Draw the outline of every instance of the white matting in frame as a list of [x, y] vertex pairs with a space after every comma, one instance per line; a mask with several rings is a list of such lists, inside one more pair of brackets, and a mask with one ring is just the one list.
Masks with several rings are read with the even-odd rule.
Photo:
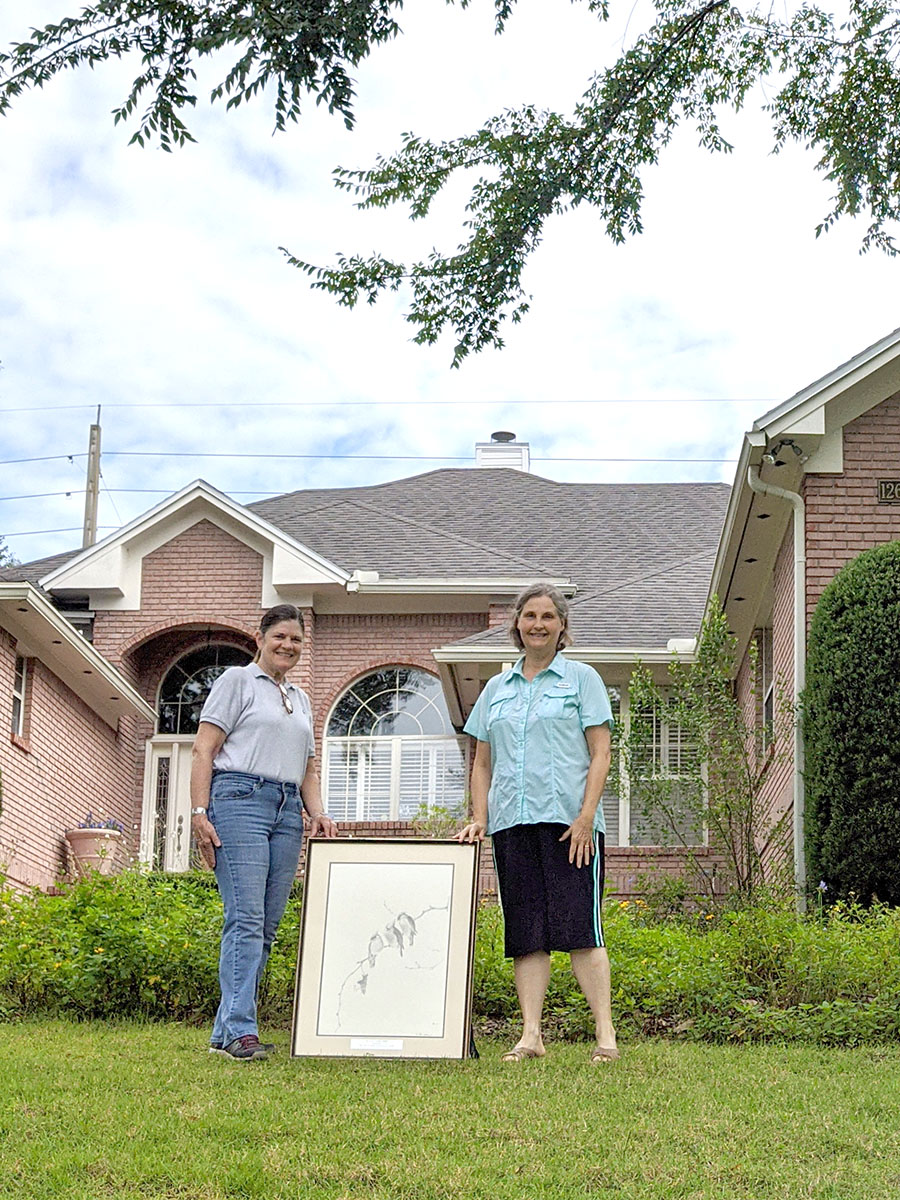
[[431, 839], [313, 839], [308, 842], [301, 931], [292, 1026], [292, 1056], [364, 1056], [412, 1058], [463, 1058], [469, 1055], [475, 919], [480, 845]]

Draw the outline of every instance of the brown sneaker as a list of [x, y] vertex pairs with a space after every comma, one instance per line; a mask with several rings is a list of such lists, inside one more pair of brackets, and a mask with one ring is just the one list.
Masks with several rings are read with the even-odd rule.
[[260, 1043], [257, 1035], [245, 1035], [234, 1039], [218, 1051], [225, 1057], [233, 1061], [246, 1062], [257, 1060], [262, 1061], [267, 1059], [268, 1055], [266, 1048]]

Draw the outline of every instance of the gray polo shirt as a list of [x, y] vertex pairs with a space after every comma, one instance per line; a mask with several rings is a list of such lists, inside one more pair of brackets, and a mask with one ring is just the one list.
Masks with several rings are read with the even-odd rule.
[[307, 770], [308, 760], [315, 752], [311, 705], [307, 694], [293, 684], [286, 685], [293, 707], [292, 714], [286, 711], [277, 683], [254, 662], [244, 667], [229, 667], [216, 679], [201, 712], [200, 720], [215, 725], [226, 733], [226, 739], [213, 764], [216, 770], [245, 772], [281, 782], [301, 783]]

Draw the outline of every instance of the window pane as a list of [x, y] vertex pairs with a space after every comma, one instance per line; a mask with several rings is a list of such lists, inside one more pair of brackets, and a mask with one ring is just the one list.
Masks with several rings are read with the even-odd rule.
[[444, 738], [432, 740], [404, 741], [402, 745], [398, 815], [401, 820], [413, 819], [423, 807], [439, 807], [459, 816], [464, 815], [466, 775], [466, 751], [462, 739]]
[[632, 755], [630, 787], [630, 843], [636, 846], [700, 845], [704, 843], [702, 812], [704, 800], [703, 783], [698, 771], [698, 754], [696, 744], [689, 739], [687, 733], [673, 717], [674, 697], [664, 697], [663, 706], [650, 713], [633, 712], [633, 725], [639, 719], [645, 723], [643, 742]]
[[11, 732], [18, 736], [24, 735], [25, 725], [25, 706], [28, 676], [27, 661], [22, 655], [16, 655], [14, 669], [12, 701]]
[[379, 718], [371, 731], [376, 736], [412, 735], [417, 737], [421, 732], [421, 728], [418, 722], [409, 714], [402, 712], [391, 712]]
[[228, 666], [245, 666], [251, 659], [250, 653], [236, 646], [214, 643], [182, 656], [169, 670], [160, 687], [159, 733], [194, 734], [198, 730], [200, 713], [214, 681]]
[[415, 667], [389, 667], [373, 672], [354, 683], [339, 699], [330, 716], [327, 729], [327, 736], [384, 736], [453, 734], [439, 679]]
[[[619, 796], [616, 786], [615, 771], [611, 769], [601, 801], [606, 829], [605, 844], [609, 846], [620, 845], [619, 828]], [[614, 719], [614, 726], [612, 738], [613, 755], [617, 755], [618, 734], [620, 715], [620, 694], [618, 689], [611, 687], [607, 689]]]

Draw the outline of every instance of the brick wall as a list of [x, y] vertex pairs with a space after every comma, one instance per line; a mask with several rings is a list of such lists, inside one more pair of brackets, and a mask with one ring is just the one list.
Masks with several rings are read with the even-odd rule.
[[844, 469], [841, 475], [807, 475], [803, 491], [807, 509], [807, 610], [810, 617], [824, 589], [839, 569], [865, 549], [900, 538], [900, 506], [877, 504], [877, 481], [881, 478], [900, 479], [900, 394], [896, 394], [844, 428]]
[[[696, 879], [685, 852], [675, 848], [644, 847], [639, 850], [628, 847], [607, 847], [605, 854], [606, 878], [605, 891], [615, 899], [631, 899], [644, 893], [649, 888], [658, 887], [668, 879], [686, 879], [689, 884]], [[705, 871], [718, 877], [724, 862], [723, 856], [713, 849], [700, 847], [691, 855]]]
[[430, 651], [435, 647], [457, 640], [487, 628], [487, 613], [474, 614], [356, 615], [317, 615], [315, 621], [315, 656], [311, 665], [310, 692], [319, 746], [328, 714], [335, 701], [353, 680], [370, 671], [389, 665], [413, 665], [436, 674], [436, 666]]
[[98, 611], [94, 623], [94, 644], [101, 653], [133, 678], [135, 673], [131, 657], [139, 644], [158, 634], [179, 626], [230, 628], [249, 637], [257, 627], [263, 611], [259, 604], [262, 586], [263, 561], [261, 555], [204, 519], [145, 557], [142, 572], [141, 609], [137, 611]]
[[134, 766], [137, 754], [135, 717], [122, 717], [117, 734], [38, 659], [29, 659], [30, 676], [24, 740], [11, 740], [12, 686], [16, 649], [12, 637], [0, 630], [0, 765], [3, 777], [2, 812], [0, 816], [0, 861], [6, 866], [10, 882], [19, 888], [51, 887], [65, 866], [64, 829], [78, 826], [88, 812], [118, 820], [130, 831], [133, 821]]
[[765, 772], [761, 794], [762, 807], [759, 824], [760, 834], [757, 843], [767, 870], [777, 871], [792, 854], [792, 837], [784, 822], [790, 822], [793, 803], [793, 754], [794, 620], [794, 549], [793, 524], [789, 522], [773, 570], [773, 603], [772, 620], [773, 666], [775, 684], [774, 721], [774, 736], [762, 768]]
[[[844, 471], [840, 474], [809, 474], [804, 478], [803, 493], [806, 506], [807, 602], [807, 625], [824, 590], [840, 569], [866, 549], [900, 538], [900, 507], [877, 504], [877, 480], [900, 477], [900, 393], [846, 426], [843, 435]], [[793, 693], [793, 528], [789, 524], [775, 563], [773, 575], [773, 641], [776, 688], [776, 737], [763, 768], [765, 775], [762, 792], [764, 807], [760, 824], [764, 832], [760, 846], [768, 867], [774, 868], [790, 859], [793, 787], [792, 730], [789, 708]], [[746, 662], [738, 676], [739, 687], [746, 687]]]
[[[96, 611], [93, 640], [95, 647], [123, 673], [152, 707], [156, 706], [159, 685], [170, 666], [183, 654], [202, 645], [207, 637], [253, 650], [253, 635], [263, 611], [259, 603], [262, 585], [263, 557], [212, 523], [203, 519], [145, 557], [142, 566], [141, 610], [133, 611]], [[139, 828], [143, 786], [144, 744], [154, 731], [141, 720], [130, 774], [133, 784], [127, 827]]]

